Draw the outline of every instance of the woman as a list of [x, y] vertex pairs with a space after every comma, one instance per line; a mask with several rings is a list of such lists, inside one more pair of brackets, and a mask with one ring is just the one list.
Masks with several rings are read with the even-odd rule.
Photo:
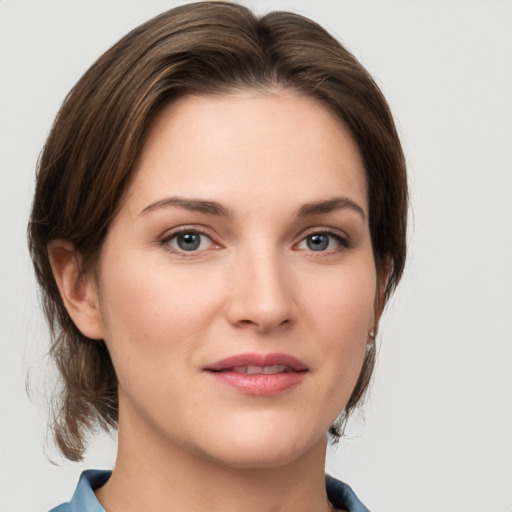
[[347, 485], [323, 476], [327, 434], [335, 441], [342, 433], [345, 422], [366, 391], [374, 364], [376, 331], [384, 305], [400, 279], [405, 259], [407, 189], [403, 154], [387, 104], [371, 78], [351, 54], [314, 22], [290, 13], [271, 13], [259, 19], [240, 5], [212, 2], [185, 5], [165, 13], [129, 33], [88, 70], [65, 100], [41, 156], [29, 232], [30, 248], [53, 338], [52, 353], [62, 376], [65, 391], [54, 421], [54, 436], [64, 456], [78, 461], [84, 452], [87, 433], [96, 425], [119, 430], [118, 456], [113, 472], [85, 472], [71, 502], [55, 510], [292, 510], [296, 511], [367, 510]]

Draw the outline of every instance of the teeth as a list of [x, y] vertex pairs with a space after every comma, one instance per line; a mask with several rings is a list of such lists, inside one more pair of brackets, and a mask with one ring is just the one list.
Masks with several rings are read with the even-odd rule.
[[263, 372], [261, 373], [268, 374], [282, 373], [286, 371], [287, 367], [283, 365], [274, 365], [272, 366], [268, 366], [263, 368]]
[[236, 373], [251, 374], [272, 374], [288, 372], [289, 368], [285, 365], [275, 365], [262, 367], [253, 365], [234, 367], [230, 370]]

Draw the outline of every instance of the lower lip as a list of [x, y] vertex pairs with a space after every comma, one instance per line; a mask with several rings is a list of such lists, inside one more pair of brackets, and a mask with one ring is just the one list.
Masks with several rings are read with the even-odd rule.
[[307, 372], [290, 372], [271, 374], [246, 374], [227, 371], [225, 372], [209, 372], [214, 378], [222, 383], [232, 387], [245, 394], [256, 396], [271, 396], [281, 393], [297, 386], [304, 380]]

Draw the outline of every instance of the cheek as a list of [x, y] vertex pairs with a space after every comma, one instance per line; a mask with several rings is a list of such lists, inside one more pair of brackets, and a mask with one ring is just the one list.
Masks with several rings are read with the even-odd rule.
[[353, 339], [357, 342], [363, 335], [364, 341], [373, 327], [376, 290], [376, 275], [372, 260], [367, 263], [335, 270], [331, 273], [311, 276], [300, 295], [303, 297], [303, 310], [316, 319], [317, 328], [325, 332], [327, 340], [337, 336], [340, 336], [347, 340]]
[[325, 374], [325, 382], [328, 396], [332, 396], [334, 401], [338, 403], [348, 399], [356, 382], [362, 367], [368, 335], [373, 328], [375, 316], [374, 309], [376, 286], [376, 277], [372, 259], [366, 264], [351, 267], [322, 278], [311, 279], [309, 293], [303, 292], [305, 299], [302, 310], [307, 317], [306, 322], [315, 333], [315, 338], [321, 347], [322, 363], [327, 370]]
[[[174, 269], [161, 263], [153, 264], [142, 257], [135, 256], [119, 258], [113, 257], [105, 261], [100, 297], [100, 302], [106, 342], [118, 373], [125, 367], [135, 366], [144, 371], [154, 369], [160, 365], [165, 366], [174, 359], [177, 352], [187, 352], [192, 339], [201, 322], [208, 321], [215, 313], [214, 294], [210, 293], [211, 281], [199, 279], [195, 280], [186, 279], [181, 269]], [[145, 361], [150, 364], [142, 365], [140, 361]]]

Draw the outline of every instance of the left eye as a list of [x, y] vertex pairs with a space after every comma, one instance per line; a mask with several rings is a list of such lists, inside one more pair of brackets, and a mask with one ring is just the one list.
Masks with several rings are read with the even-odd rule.
[[213, 242], [207, 235], [194, 231], [184, 231], [176, 234], [169, 238], [166, 243], [175, 249], [188, 252], [206, 250], [212, 246]]
[[317, 252], [319, 252], [336, 249], [343, 245], [343, 241], [341, 237], [337, 235], [325, 233], [313, 233], [304, 238], [298, 245], [299, 249], [305, 249]]

